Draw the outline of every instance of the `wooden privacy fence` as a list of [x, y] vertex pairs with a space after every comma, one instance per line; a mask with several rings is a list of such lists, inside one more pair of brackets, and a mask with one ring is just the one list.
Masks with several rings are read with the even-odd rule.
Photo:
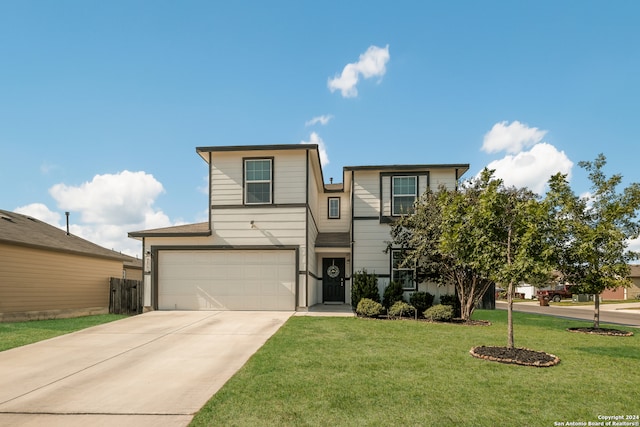
[[142, 313], [143, 301], [143, 290], [142, 281], [136, 280], [111, 277], [110, 280], [110, 295], [109, 312], [113, 314], [138, 314]]

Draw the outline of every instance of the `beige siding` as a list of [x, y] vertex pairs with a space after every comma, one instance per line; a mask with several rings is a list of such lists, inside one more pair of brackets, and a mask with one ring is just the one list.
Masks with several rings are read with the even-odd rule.
[[[435, 192], [440, 186], [444, 186], [450, 190], [455, 190], [457, 182], [456, 181], [455, 169], [435, 169], [430, 172], [430, 183], [431, 187]], [[420, 189], [424, 189], [422, 185]]]
[[273, 168], [274, 204], [306, 203], [306, 151], [287, 151], [259, 152], [248, 151], [232, 152], [212, 152], [211, 179], [212, 197], [211, 202], [213, 206], [236, 205], [243, 205], [243, 158], [273, 158]]
[[0, 244], [0, 313], [77, 309], [98, 307], [109, 308], [109, 277], [122, 277], [122, 261], [104, 259], [24, 247]]
[[[350, 200], [347, 194], [343, 193], [325, 193], [320, 196], [320, 205], [318, 213], [316, 216], [319, 226], [320, 232], [348, 232], [350, 229], [351, 214], [350, 209]], [[328, 214], [328, 200], [335, 197], [340, 198], [340, 219], [329, 219]]]
[[370, 217], [379, 215], [380, 204], [379, 185], [380, 187], [379, 172], [375, 171], [355, 171], [353, 189], [354, 217]]
[[381, 224], [375, 220], [361, 220], [354, 223], [354, 264], [354, 271], [358, 271], [365, 269], [370, 273], [389, 274], [389, 265], [390, 255], [385, 253], [386, 242], [391, 240], [389, 224]]

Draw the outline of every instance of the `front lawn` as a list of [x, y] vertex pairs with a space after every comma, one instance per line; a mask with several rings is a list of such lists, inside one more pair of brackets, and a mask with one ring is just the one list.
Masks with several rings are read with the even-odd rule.
[[506, 311], [476, 311], [474, 318], [492, 321], [492, 326], [468, 326], [407, 321], [388, 321], [354, 318], [292, 317], [195, 416], [191, 426], [364, 426], [430, 426], [462, 425], [467, 426], [552, 426], [557, 423], [598, 421], [598, 415], [638, 414], [637, 388], [640, 383], [640, 341], [637, 335], [625, 338], [568, 333], [565, 328], [587, 325], [591, 323], [523, 313], [514, 313], [516, 346], [552, 353], [561, 358], [561, 364], [551, 368], [535, 368], [489, 362], [471, 357], [468, 352], [474, 345], [506, 345]]
[[5, 323], [0, 323], [0, 351], [2, 351], [54, 337], [101, 324], [106, 323], [126, 317], [125, 315], [105, 314], [63, 319], [43, 320]]

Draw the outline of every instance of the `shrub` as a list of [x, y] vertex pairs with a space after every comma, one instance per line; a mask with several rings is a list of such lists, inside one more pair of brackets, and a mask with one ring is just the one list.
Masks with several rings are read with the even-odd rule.
[[359, 302], [356, 309], [356, 314], [367, 317], [377, 317], [382, 313], [383, 309], [382, 305], [380, 303], [368, 298], [362, 298]]
[[387, 310], [397, 301], [404, 301], [403, 294], [403, 289], [401, 283], [393, 281], [391, 281], [384, 291], [382, 304]]
[[453, 308], [449, 305], [445, 305], [439, 304], [427, 309], [424, 313], [424, 315], [427, 320], [436, 321], [450, 321], [453, 317]]
[[415, 292], [410, 296], [409, 303], [415, 308], [417, 312], [421, 314], [430, 307], [431, 307], [433, 303], [434, 297], [433, 295], [427, 292]]
[[351, 296], [351, 303], [352, 307], [357, 307], [362, 298], [367, 298], [379, 303], [380, 301], [380, 296], [378, 288], [378, 277], [374, 274], [368, 274], [366, 270], [353, 273]]
[[416, 308], [403, 301], [396, 301], [388, 310], [388, 316], [393, 319], [397, 318], [408, 317], [414, 318], [416, 312]]
[[457, 296], [458, 295], [452, 294], [454, 295], [442, 295], [440, 298], [440, 304], [444, 305], [451, 306], [453, 310], [453, 316], [456, 317], [460, 317], [461, 313], [460, 301], [459, 300]]

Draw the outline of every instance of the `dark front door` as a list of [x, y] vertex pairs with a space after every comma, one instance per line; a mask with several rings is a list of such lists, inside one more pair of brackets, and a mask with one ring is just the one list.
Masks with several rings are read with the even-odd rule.
[[322, 276], [323, 280], [323, 302], [339, 302], [344, 303], [345, 299], [345, 258], [323, 258], [323, 272]]

